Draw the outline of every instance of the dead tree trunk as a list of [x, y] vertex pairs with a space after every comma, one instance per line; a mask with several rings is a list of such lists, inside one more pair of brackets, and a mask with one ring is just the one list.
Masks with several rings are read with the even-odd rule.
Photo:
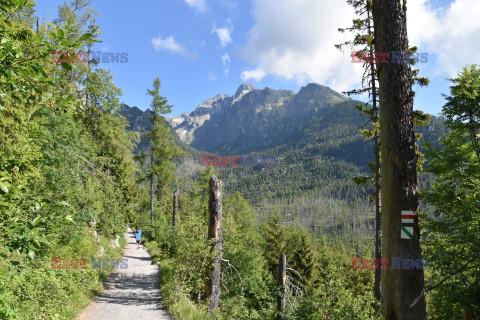
[[[374, 160], [375, 158], [374, 167], [374, 177], [375, 199], [375, 259], [380, 262], [381, 256], [381, 206], [380, 183], [380, 177], [381, 173], [380, 164], [380, 158], [379, 131], [374, 127]], [[378, 122], [377, 91], [377, 83], [376, 66], [373, 60], [370, 64], [370, 68], [372, 103], [372, 122], [375, 126]], [[377, 268], [375, 271], [374, 292], [376, 298], [379, 302], [381, 298], [380, 284], [381, 282], [381, 268]], [[371, 10], [367, 10], [368, 18], [368, 32], [369, 36], [374, 37], [374, 27], [371, 20]], [[374, 57], [374, 48], [373, 43], [369, 45], [369, 51], [370, 57]]]
[[278, 271], [278, 279], [277, 279], [280, 291], [280, 293], [277, 299], [277, 319], [279, 320], [283, 320], [284, 318], [285, 313], [286, 297], [286, 256], [283, 252], [280, 256], [279, 260]]
[[221, 186], [222, 182], [213, 175], [209, 182], [209, 223], [208, 238], [213, 239], [212, 248], [216, 255], [208, 269], [207, 296], [209, 300], [209, 310], [211, 311], [217, 308], [221, 291], [220, 290], [220, 267], [222, 252], [222, 209]]
[[[152, 223], [154, 219], [154, 177], [153, 172], [150, 177], [150, 202], [151, 218]], [[151, 156], [151, 157], [152, 167], [153, 165], [153, 156]]]
[[[378, 262], [382, 257], [382, 216], [381, 205], [380, 178], [381, 174], [380, 163], [380, 157], [379, 134], [376, 130], [374, 134], [375, 170], [374, 176], [375, 192], [375, 219], [376, 223], [375, 230], [375, 258]], [[381, 299], [381, 268], [377, 268], [375, 271], [375, 278], [374, 293], [377, 300], [380, 301]], [[377, 122], [377, 108], [375, 104], [373, 112], [374, 112], [374, 121]], [[375, 100], [376, 98], [376, 94], [373, 94]]]
[[172, 221], [172, 225], [175, 229], [177, 224], [176, 219], [178, 208], [178, 201], [179, 189], [177, 188], [173, 195], [173, 206]]
[[[421, 259], [418, 219], [418, 200], [415, 143], [413, 124], [413, 106], [412, 75], [409, 58], [405, 59], [405, 55], [408, 51], [408, 44], [406, 20], [406, 0], [376, 0], [373, 4], [373, 16], [375, 28], [375, 51], [379, 53], [387, 52], [391, 55], [390, 63], [378, 65], [377, 71], [379, 82], [382, 177], [381, 187], [382, 213], [382, 256], [387, 259], [399, 258], [403, 259]], [[426, 320], [426, 308], [424, 292], [424, 269], [389, 269], [384, 270], [382, 281], [382, 308], [383, 318], [389, 320]], [[401, 217], [402, 211], [413, 212], [413, 224], [406, 220], [402, 224]]]

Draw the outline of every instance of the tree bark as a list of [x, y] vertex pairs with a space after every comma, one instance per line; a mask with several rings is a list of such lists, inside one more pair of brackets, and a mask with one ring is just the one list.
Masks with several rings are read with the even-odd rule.
[[212, 250], [216, 251], [216, 255], [208, 269], [208, 275], [207, 294], [209, 301], [209, 310], [212, 311], [218, 307], [219, 298], [221, 293], [220, 288], [220, 266], [222, 254], [222, 205], [221, 188], [222, 182], [214, 176], [211, 176], [209, 184], [209, 222], [208, 239], [214, 239], [212, 246]]
[[283, 252], [280, 256], [279, 260], [278, 271], [278, 279], [277, 279], [280, 291], [280, 294], [277, 299], [277, 319], [279, 320], [283, 320], [284, 318], [285, 313], [286, 297], [286, 256]]
[[[413, 126], [413, 107], [412, 74], [409, 61], [398, 63], [379, 64], [377, 70], [379, 82], [382, 169], [382, 181], [381, 186], [383, 222], [382, 231], [382, 256], [387, 259], [398, 257], [402, 259], [421, 259], [421, 253], [419, 240], [417, 179], [416, 166], [415, 141]], [[393, 320], [421, 320], [426, 319], [426, 309], [424, 291], [424, 274], [423, 269], [388, 269], [383, 272], [382, 285], [382, 311], [384, 319]], [[408, 53], [408, 42], [406, 24], [406, 0], [375, 0], [373, 8], [373, 14], [375, 29], [375, 51], [380, 53], [385, 52], [397, 52]], [[401, 210], [414, 211], [414, 223], [404, 226], [413, 227], [413, 239], [401, 239]]]

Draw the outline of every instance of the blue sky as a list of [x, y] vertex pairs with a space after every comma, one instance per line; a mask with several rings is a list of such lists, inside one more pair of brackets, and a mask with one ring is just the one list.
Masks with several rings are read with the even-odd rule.
[[[115, 84], [123, 90], [121, 101], [144, 110], [150, 106], [150, 97], [146, 96], [146, 90], [151, 87], [154, 78], [159, 77], [162, 82], [161, 94], [166, 97], [173, 107], [171, 115], [177, 116], [185, 112], [190, 112], [205, 100], [221, 93], [233, 95], [240, 84], [247, 81], [259, 88], [289, 89], [295, 91], [313, 81], [330, 87], [340, 92], [358, 87], [362, 72], [360, 64], [351, 64], [350, 51], [342, 53], [335, 49], [334, 45], [350, 37], [336, 32], [337, 28], [349, 26], [353, 17], [352, 10], [342, 1], [316, 0], [146, 0], [137, 2], [93, 0], [92, 7], [101, 13], [95, 22], [100, 26], [102, 42], [93, 48], [105, 52], [128, 52], [128, 63], [101, 64], [103, 68], [111, 69]], [[440, 113], [444, 100], [440, 93], [448, 93], [449, 84], [445, 79], [456, 75], [462, 66], [480, 61], [480, 20], [474, 16], [480, 12], [479, 2], [474, 0], [409, 1], [408, 14], [408, 26], [410, 45], [418, 45], [420, 52], [428, 52], [428, 62], [416, 65], [421, 69], [421, 75], [430, 77], [431, 83], [428, 88], [416, 88], [415, 108], [434, 114]], [[47, 0], [37, 3], [37, 14], [52, 19], [57, 16], [57, 7], [62, 1]]]

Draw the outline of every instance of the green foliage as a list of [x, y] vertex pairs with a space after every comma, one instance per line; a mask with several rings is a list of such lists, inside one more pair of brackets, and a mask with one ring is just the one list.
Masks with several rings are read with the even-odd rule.
[[[118, 258], [122, 255], [121, 248], [112, 249], [109, 239], [102, 238], [100, 243], [86, 230], [77, 229], [72, 234], [71, 241], [65, 246], [50, 249], [41, 257], [31, 260], [22, 254], [14, 252], [6, 253], [2, 247], [3, 255], [0, 255], [0, 319], [25, 319], [25, 317], [42, 317], [50, 319], [72, 319], [76, 316], [78, 309], [86, 306], [94, 296], [103, 290], [102, 281], [108, 277], [108, 270], [99, 270], [91, 269], [88, 263], [88, 269], [52, 269], [51, 257], [60, 257], [65, 259], [80, 258], [89, 259], [93, 256], [97, 256], [101, 245], [105, 249], [103, 258]], [[6, 259], [1, 257], [6, 255]]]
[[194, 320], [212, 320], [215, 318], [211, 315], [209, 315], [204, 305], [194, 304], [190, 299], [188, 294], [186, 294], [175, 279], [176, 265], [176, 261], [172, 259], [170, 260], [166, 259], [161, 262], [160, 267], [162, 291], [163, 291], [164, 302], [168, 307], [170, 313], [177, 319]]
[[293, 256], [292, 263], [292, 268], [296, 270], [301, 276], [300, 283], [300, 288], [306, 293], [310, 292], [317, 285], [318, 279], [319, 265], [317, 261], [317, 250], [313, 246], [312, 242], [309, 236], [303, 231], [300, 236], [300, 241], [297, 246], [297, 249]]
[[255, 226], [255, 217], [247, 202], [239, 193], [235, 193], [230, 198], [225, 200], [223, 206], [223, 248], [224, 252], [223, 257], [226, 261], [221, 264], [225, 275], [225, 289], [222, 294], [221, 299], [224, 306], [222, 313], [226, 319], [234, 318], [234, 314], [252, 319], [264, 319], [268, 317], [273, 306], [274, 298], [270, 291], [273, 278], [266, 268], [267, 264], [260, 249], [261, 238]]
[[480, 162], [480, 148], [479, 144], [480, 138], [480, 112], [479, 108], [480, 100], [480, 68], [475, 65], [470, 65], [459, 72], [458, 77], [450, 80], [454, 85], [450, 86], [451, 96], [444, 95], [447, 101], [442, 111], [447, 120], [447, 125], [453, 130], [464, 132], [468, 134], [475, 152]]
[[[477, 131], [479, 127], [478, 108], [471, 105], [479, 102], [480, 73], [474, 65], [469, 68], [464, 68], [457, 78], [451, 80], [455, 85], [451, 87], [451, 96], [447, 97], [447, 104], [443, 107], [443, 112], [452, 131], [442, 138], [439, 145], [428, 144], [425, 154], [428, 161], [427, 170], [437, 176], [435, 183], [423, 193], [422, 197], [426, 203], [433, 207], [433, 213], [423, 215], [424, 242], [426, 256], [432, 269], [431, 282], [436, 283], [446, 278], [445, 282], [434, 288], [430, 295], [432, 314], [432, 319], [462, 319], [462, 309], [478, 316], [480, 312], [479, 262], [480, 234], [480, 156], [476, 149], [478, 141]], [[460, 271], [454, 272], [463, 265], [467, 265]]]
[[[148, 89], [146, 93], [152, 97], [152, 108], [150, 120], [152, 125], [151, 130], [146, 136], [150, 141], [150, 149], [149, 153], [150, 163], [150, 167], [146, 176], [152, 185], [156, 179], [158, 184], [156, 188], [158, 195], [157, 200], [164, 210], [167, 205], [167, 200], [171, 194], [172, 184], [176, 182], [175, 165], [173, 161], [173, 157], [186, 154], [177, 146], [173, 142], [173, 137], [171, 133], [170, 128], [166, 122], [165, 118], [161, 115], [171, 112], [171, 107], [168, 103], [166, 98], [160, 95], [160, 81], [157, 77], [153, 83], [153, 89]], [[153, 212], [151, 212], [151, 218], [153, 221]], [[151, 197], [155, 196], [151, 193]]]
[[327, 242], [325, 237], [321, 237], [316, 245], [316, 258], [318, 262], [318, 282], [313, 291], [309, 292], [303, 296], [295, 313], [295, 319], [380, 319], [375, 313], [375, 306], [379, 307], [373, 296], [373, 290], [374, 274], [373, 270], [363, 270], [351, 269], [351, 258], [354, 254], [353, 250], [347, 249], [342, 246], [333, 246]]
[[[122, 235], [128, 222], [144, 230], [146, 245], [155, 261], [160, 263], [164, 302], [178, 319], [272, 319], [276, 312], [278, 255], [286, 253], [289, 267], [300, 273], [302, 294], [289, 311], [288, 319], [374, 319], [373, 272], [350, 269], [352, 251], [344, 246], [368, 247], [364, 240], [372, 221], [365, 214], [369, 209], [364, 190], [350, 182], [351, 177], [367, 171], [370, 159], [356, 129], [372, 117], [373, 111], [365, 107], [360, 108], [365, 116], [352, 115], [356, 102], [335, 99], [332, 95], [311, 109], [320, 112], [306, 118], [298, 128], [292, 128], [286, 119], [281, 123], [282, 139], [293, 137], [291, 145], [274, 148], [268, 154], [282, 157], [279, 166], [270, 169], [260, 166], [214, 169], [209, 167], [193, 182], [176, 178], [174, 158], [183, 154], [163, 116], [172, 109], [160, 94], [160, 80], [156, 78], [148, 94], [152, 97], [150, 166], [142, 168], [156, 185], [154, 220], [149, 219], [150, 206], [144, 177], [137, 171], [132, 152], [139, 135], [126, 131], [129, 123], [121, 116], [120, 89], [115, 86], [112, 75], [92, 61], [87, 64], [64, 63], [59, 65], [50, 62], [52, 50], [66, 53], [89, 50], [100, 34], [94, 23], [95, 12], [87, 0], [74, 0], [60, 6], [58, 19], [31, 29], [35, 19], [33, 1], [11, 0], [2, 2], [0, 13], [0, 216], [0, 319], [40, 318], [51, 319], [71, 319], [102, 289], [101, 282], [107, 278], [110, 270], [56, 270], [51, 267], [51, 257], [66, 259], [97, 257], [116, 258], [122, 256], [121, 248], [112, 248], [111, 237]], [[451, 287], [440, 286], [429, 296], [436, 318], [454, 319], [463, 307], [476, 311], [478, 298], [479, 199], [480, 189], [478, 141], [478, 69], [473, 65], [456, 79], [444, 113], [453, 132], [442, 140], [442, 148], [431, 144], [428, 152], [429, 170], [440, 178], [425, 194], [426, 201], [435, 208], [434, 217], [427, 217], [427, 252], [435, 268], [430, 275], [432, 281], [437, 281], [457, 267], [451, 259], [474, 257], [467, 268], [449, 280]], [[208, 204], [208, 179], [213, 175], [231, 177], [223, 204], [223, 228], [222, 292], [219, 310], [208, 314], [204, 297], [206, 270], [212, 259], [211, 242], [207, 238]], [[177, 182], [181, 190], [176, 228], [171, 226], [171, 190]], [[317, 235], [323, 233], [345, 246], [315, 240], [314, 236], [298, 228], [296, 222]], [[373, 38], [368, 35], [355, 37], [355, 44], [371, 45]], [[239, 190], [251, 201], [266, 199], [253, 210]], [[369, 20], [355, 20], [354, 25], [360, 29], [368, 27]], [[362, 132], [371, 138], [378, 128], [374, 125]], [[424, 124], [429, 118], [417, 113], [416, 125]], [[273, 116], [280, 119], [285, 110], [280, 108]], [[371, 5], [370, 1], [351, 1], [359, 5]], [[367, 183], [367, 176], [357, 181]], [[256, 222], [268, 219], [259, 227]], [[447, 300], [451, 310], [444, 307]]]
[[296, 313], [296, 319], [316, 320], [319, 319], [378, 319], [372, 306], [375, 302], [372, 291], [366, 285], [373, 287], [373, 276], [367, 284], [361, 283], [356, 283], [355, 286], [359, 288], [363, 288], [363, 292], [356, 292], [349, 282], [349, 277], [353, 275], [346, 272], [344, 268], [331, 267], [328, 269], [329, 274], [324, 280], [320, 282], [320, 285], [312, 295], [308, 295], [303, 298]]
[[265, 259], [266, 260], [268, 269], [272, 275], [276, 276], [278, 272], [278, 264], [279, 258], [282, 253], [286, 253], [286, 246], [285, 231], [284, 227], [280, 223], [280, 217], [278, 216], [269, 218], [268, 224], [264, 224], [261, 232], [264, 238], [263, 243], [264, 248], [263, 251]]
[[[68, 319], [74, 317], [79, 307], [86, 305], [93, 296], [101, 290], [100, 282], [110, 273], [104, 270], [52, 270], [50, 257], [73, 258], [87, 258], [98, 255], [100, 247], [91, 233], [96, 232], [102, 234], [100, 243], [106, 257], [119, 257], [121, 250], [112, 250], [109, 237], [124, 233], [127, 217], [135, 209], [137, 188], [134, 180], [135, 166], [131, 152], [132, 139], [125, 131], [126, 120], [115, 115], [120, 91], [112, 83], [113, 78], [104, 70], [64, 63], [60, 65], [51, 63], [52, 51], [68, 52], [79, 51], [94, 42], [95, 27], [88, 33], [75, 20], [89, 4], [81, 0], [60, 6], [61, 18], [55, 23], [45, 23], [32, 30], [34, 1], [5, 1], [0, 11], [0, 137], [0, 241], [2, 245], [0, 252], [0, 318], [17, 319], [33, 318]], [[85, 89], [88, 102], [84, 104]]]
[[[220, 308], [213, 314], [206, 313], [206, 304], [203, 295], [206, 278], [205, 269], [213, 257], [210, 251], [210, 244], [207, 240], [208, 203], [207, 198], [201, 195], [206, 191], [207, 172], [190, 185], [182, 184], [179, 205], [178, 221], [176, 233], [172, 228], [168, 219], [161, 220], [154, 241], [146, 244], [149, 251], [154, 254], [154, 261], [160, 261], [162, 287], [164, 296], [164, 302], [175, 317], [183, 319], [237, 319], [273, 319], [276, 313], [277, 273], [279, 252], [286, 252], [289, 267], [299, 272], [302, 278], [300, 285], [304, 294], [298, 297], [293, 308], [289, 308], [288, 319], [321, 319], [323, 310], [334, 319], [342, 318], [342, 314], [346, 314], [352, 319], [375, 319], [372, 305], [374, 301], [372, 291], [373, 273], [369, 270], [365, 271], [351, 270], [351, 259], [352, 251], [340, 246], [335, 246], [325, 241], [318, 244], [311, 235], [294, 227], [286, 227], [278, 216], [270, 218], [267, 223], [257, 227], [255, 220], [255, 215], [245, 199], [238, 193], [224, 195], [223, 206], [223, 259], [221, 265], [222, 274]], [[170, 251], [170, 243], [174, 238], [175, 250]], [[298, 278], [292, 273], [294, 285]]]

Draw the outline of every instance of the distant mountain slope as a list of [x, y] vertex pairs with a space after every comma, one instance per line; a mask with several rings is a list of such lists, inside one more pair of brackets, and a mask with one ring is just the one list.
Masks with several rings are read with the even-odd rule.
[[[359, 187], [351, 179], [359, 175], [370, 175], [368, 164], [373, 161], [373, 149], [371, 141], [365, 141], [359, 133], [359, 127], [368, 126], [367, 118], [353, 107], [360, 102], [349, 99], [326, 87], [315, 84], [310, 84], [300, 89], [298, 93], [286, 90], [258, 89], [248, 83], [240, 86], [234, 96], [220, 94], [207, 100], [192, 112], [167, 118], [176, 144], [192, 155], [176, 159], [178, 177], [189, 179], [198, 175], [199, 171], [207, 167], [201, 166], [201, 153], [207, 153], [240, 157], [238, 166], [216, 167], [224, 184], [223, 190], [227, 196], [238, 190], [255, 209], [257, 222], [265, 221], [269, 216], [280, 215], [283, 221], [292, 225], [298, 223], [310, 230], [320, 234], [331, 233], [332, 238], [351, 239], [352, 243], [358, 243], [358, 239], [371, 244], [374, 227], [374, 208], [369, 198], [373, 190], [369, 187]], [[148, 151], [149, 143], [144, 134], [150, 130], [149, 111], [143, 112], [135, 107], [124, 106], [120, 112], [130, 123], [129, 129], [140, 132], [141, 140], [137, 148], [137, 153]], [[424, 134], [424, 140], [436, 140], [447, 131], [442, 119], [433, 116], [428, 126], [414, 129]], [[431, 174], [419, 173], [419, 187], [428, 185], [434, 179]], [[269, 158], [278, 161], [245, 161], [250, 157]]]
[[[296, 129], [311, 117], [336, 104], [351, 100], [328, 88], [315, 84], [310, 84], [300, 89], [298, 93], [285, 90], [275, 90], [268, 88], [260, 90], [248, 83], [240, 86], [233, 98], [227, 95], [219, 95], [206, 101], [193, 112], [183, 114], [179, 117], [170, 117], [166, 119], [177, 132], [181, 139], [195, 148], [201, 149], [220, 154], [245, 154], [255, 151], [259, 151], [278, 146], [299, 138], [301, 138]], [[351, 102], [353, 106], [356, 102]]]
[[[354, 185], [351, 180], [354, 176], [369, 173], [368, 164], [373, 161], [372, 144], [359, 134], [358, 129], [366, 124], [368, 119], [354, 108], [359, 102], [345, 97], [329, 88], [313, 83], [301, 88], [298, 93], [285, 90], [276, 90], [268, 88], [261, 90], [247, 83], [240, 86], [234, 96], [220, 94], [207, 100], [192, 112], [183, 114], [179, 117], [167, 117], [167, 122], [171, 125], [175, 142], [184, 150], [192, 154], [191, 160], [183, 162], [200, 168], [202, 150], [216, 155], [240, 156], [255, 153], [261, 156], [267, 155], [279, 158], [278, 165], [273, 166], [257, 165], [242, 165], [235, 167], [218, 167], [227, 185], [225, 189], [231, 191], [239, 191], [254, 202], [266, 197], [283, 197], [320, 189], [334, 197], [353, 199], [365, 190]], [[149, 111], [143, 112], [135, 107], [124, 106], [120, 112], [131, 124], [130, 129], [140, 132], [142, 137], [137, 151], [148, 150], [148, 142], [144, 133], [150, 129]], [[447, 130], [439, 118], [433, 117], [431, 123], [427, 126], [416, 130], [424, 133], [424, 139], [435, 140]]]
[[[137, 146], [134, 151], [134, 154], [139, 154], [142, 152], [147, 153], [149, 146], [149, 141], [145, 134], [151, 130], [151, 123], [149, 119], [151, 115], [150, 110], [142, 111], [137, 106], [131, 107], [125, 104], [119, 109], [119, 114], [125, 117], [129, 124], [130, 124], [127, 130], [138, 132], [140, 133], [140, 140]], [[181, 140], [176, 131], [170, 126], [172, 134], [174, 138], [175, 143], [183, 150], [187, 152], [193, 156], [197, 159], [200, 159], [200, 154], [203, 152], [193, 148]]]

